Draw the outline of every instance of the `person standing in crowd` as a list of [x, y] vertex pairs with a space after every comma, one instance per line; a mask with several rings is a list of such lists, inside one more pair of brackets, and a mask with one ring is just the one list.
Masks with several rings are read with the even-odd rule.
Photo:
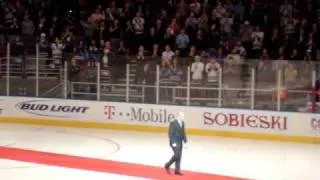
[[186, 34], [184, 29], [182, 29], [180, 33], [176, 38], [176, 45], [180, 52], [181, 56], [185, 57], [187, 54], [188, 47], [190, 42], [189, 36]]
[[175, 120], [170, 122], [168, 136], [169, 134], [169, 140], [170, 146], [173, 151], [174, 154], [169, 161], [165, 164], [165, 168], [168, 174], [169, 173], [170, 173], [169, 169], [172, 164], [175, 163], [175, 174], [178, 175], [182, 175], [182, 173], [180, 171], [181, 158], [182, 154], [183, 142], [187, 144], [187, 140], [185, 130], [185, 124], [183, 120], [184, 120], [184, 114], [183, 112], [179, 112]]
[[194, 61], [191, 65], [192, 79], [192, 81], [199, 83], [202, 81], [204, 69], [204, 64], [205, 63], [201, 62], [201, 57], [197, 55], [194, 59], [195, 59], [195, 63]]

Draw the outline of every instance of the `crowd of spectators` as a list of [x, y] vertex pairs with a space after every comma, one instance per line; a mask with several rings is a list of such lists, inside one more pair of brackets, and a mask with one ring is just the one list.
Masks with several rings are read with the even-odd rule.
[[[48, 51], [53, 57], [60, 56], [65, 53], [64, 59], [70, 59], [73, 53], [88, 60], [93, 67], [96, 61], [107, 63], [109, 54], [114, 53], [136, 56], [138, 61], [148, 60], [152, 57], [158, 58], [163, 67], [175, 67], [179, 64], [192, 64], [193, 79], [202, 78], [202, 70], [212, 75], [219, 68], [219, 64], [226, 62], [233, 63], [248, 59], [259, 59], [263, 62], [269, 60], [291, 60], [320, 61], [320, 34], [319, 30], [320, 18], [320, 7], [317, 0], [284, 0], [280, 1], [274, 0], [170, 0], [150, 1], [146, 0], [100, 1], [92, 1], [80, 0], [68, 6], [49, 0], [1, 0], [1, 7], [0, 18], [1, 30], [6, 34], [24, 36], [37, 36], [41, 51]], [[195, 62], [180, 62], [179, 57], [189, 57]]]

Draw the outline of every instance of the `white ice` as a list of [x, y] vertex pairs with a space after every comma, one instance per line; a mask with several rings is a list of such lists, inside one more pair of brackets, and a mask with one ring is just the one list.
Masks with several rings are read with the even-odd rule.
[[[317, 171], [320, 166], [320, 146], [311, 144], [301, 144], [250, 140], [246, 140], [212, 137], [190, 136], [188, 138], [189, 142], [185, 148], [183, 154], [182, 169], [203, 172], [261, 180], [299, 180], [303, 179], [314, 180], [320, 180], [320, 173]], [[172, 153], [168, 145], [167, 134], [133, 132], [59, 127], [39, 126], [4, 124], [0, 124], [0, 145], [41, 151], [96, 158], [151, 165], [162, 167]], [[52, 179], [102, 180], [103, 179], [137, 179], [137, 178], [94, 172], [49, 166], [5, 160], [0, 160], [0, 175], [2, 180], [31, 179], [35, 180]]]

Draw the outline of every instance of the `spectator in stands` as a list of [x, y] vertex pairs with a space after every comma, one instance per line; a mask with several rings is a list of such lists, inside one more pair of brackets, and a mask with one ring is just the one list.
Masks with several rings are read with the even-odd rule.
[[170, 45], [168, 46], [173, 47], [175, 44], [175, 38], [173, 30], [169, 27], [166, 29], [166, 31], [163, 37], [163, 45]]
[[110, 58], [109, 53], [106, 49], [104, 52], [103, 50], [102, 60], [101, 65], [103, 68], [110, 67], [110, 60], [109, 62]]
[[54, 62], [58, 62], [61, 63], [62, 58], [62, 54], [64, 47], [63, 43], [61, 41], [58, 37], [56, 37], [54, 42], [51, 44], [51, 48], [52, 56]]
[[209, 23], [208, 25], [209, 20], [208, 16], [205, 10], [203, 10], [202, 14], [199, 18], [199, 24], [198, 28], [207, 31], [208, 29]]
[[94, 38], [97, 39], [105, 39], [107, 38], [109, 34], [108, 29], [106, 29], [106, 26], [104, 21], [103, 20], [95, 30], [94, 33]]
[[[172, 59], [172, 63], [175, 59], [176, 60], [179, 62], [177, 59], [181, 57], [180, 54], [180, 53], [179, 49], [176, 49], [174, 53], [174, 55]], [[181, 64], [180, 63], [180, 65], [181, 65]]]
[[217, 29], [216, 30], [216, 25], [212, 25], [208, 34], [208, 38], [207, 45], [208, 51], [211, 53], [215, 52], [219, 48], [220, 42], [221, 40], [220, 35]]
[[23, 42], [21, 41], [20, 36], [16, 36], [16, 38], [11, 48], [11, 53], [14, 58], [11, 59], [14, 61], [10, 62], [15, 65], [15, 69], [17, 69], [13, 72], [19, 72], [19, 74], [16, 74], [24, 78], [26, 74], [25, 67], [25, 55], [24, 57], [25, 53], [25, 46]]
[[239, 1], [235, 4], [234, 9], [235, 21], [237, 21], [242, 22], [244, 19], [246, 8], [243, 3], [242, 0], [237, 0]]
[[104, 44], [103, 49], [106, 53], [112, 53], [113, 51], [112, 43], [110, 41], [106, 41]]
[[116, 19], [114, 19], [114, 20], [110, 22], [109, 27], [109, 36], [112, 43], [115, 47], [118, 47], [119, 45], [120, 34], [121, 34], [119, 25], [119, 21]]
[[140, 45], [144, 45], [144, 36], [145, 20], [144, 18], [141, 13], [142, 12], [138, 12], [134, 18], [133, 17], [132, 23], [134, 31], [135, 36], [134, 37], [134, 44], [135, 42], [137, 49]]
[[161, 56], [162, 61], [166, 66], [170, 66], [171, 64], [172, 59], [174, 55], [174, 53], [171, 49], [169, 45], [166, 45], [165, 47], [165, 51], [162, 52], [162, 58]]
[[190, 11], [195, 13], [195, 15], [199, 15], [200, 13], [201, 8], [201, 4], [196, 0], [194, 0], [190, 3], [189, 7]]
[[242, 58], [245, 58], [247, 53], [245, 47], [243, 46], [241, 41], [237, 41], [235, 47], [234, 45], [233, 51], [237, 54]]
[[188, 30], [188, 33], [189, 31], [191, 35], [196, 33], [196, 31], [198, 24], [198, 20], [195, 16], [194, 12], [190, 12], [189, 16], [186, 20], [185, 24]]
[[263, 49], [261, 57], [258, 65], [258, 68], [260, 71], [269, 70], [267, 69], [271, 67], [267, 65], [270, 64], [269, 60], [270, 60], [268, 52], [269, 51], [265, 48], [266, 49]]
[[221, 19], [226, 12], [226, 10], [223, 6], [222, 2], [220, 1], [218, 1], [215, 8], [214, 8], [212, 12], [213, 16], [214, 16], [218, 19]]
[[195, 59], [193, 58], [197, 55], [197, 51], [195, 46], [191, 46], [189, 50], [188, 57], [189, 57], [193, 59]]
[[297, 21], [291, 16], [293, 15], [287, 15], [289, 16], [284, 18], [282, 23], [283, 23], [282, 25], [284, 33], [286, 34], [284, 35], [288, 35], [290, 36], [294, 34], [295, 33]]
[[242, 59], [240, 55], [239, 53], [238, 55], [237, 49], [233, 49], [226, 58], [225, 60], [225, 64], [229, 65], [230, 66], [235, 66], [241, 64], [241, 59]]
[[75, 49], [76, 59], [79, 60], [85, 60], [88, 56], [88, 52], [87, 47], [83, 40], [80, 40], [78, 43], [78, 44]]
[[147, 45], [146, 48], [148, 50], [152, 50], [154, 44], [158, 44], [160, 41], [161, 40], [159, 35], [160, 34], [156, 33], [156, 31], [154, 27], [151, 27], [150, 30], [148, 37], [148, 39], [146, 45]]
[[196, 37], [195, 37], [194, 41], [193, 45], [194, 44], [198, 51], [198, 52], [202, 52], [202, 51], [206, 50], [206, 42], [203, 31], [200, 29], [198, 29], [196, 33]]
[[4, 24], [6, 27], [10, 27], [13, 23], [13, 22], [16, 17], [15, 17], [13, 12], [8, 8], [5, 8], [4, 11], [5, 15], [4, 16]]
[[179, 33], [180, 29], [180, 27], [179, 23], [178, 23], [176, 18], [172, 18], [171, 22], [169, 26], [170, 30], [171, 28], [173, 32], [173, 34], [175, 34]]
[[239, 30], [240, 28], [239, 32], [238, 36], [239, 36], [241, 41], [244, 45], [244, 46], [248, 51], [251, 46], [251, 36], [253, 32], [253, 29], [249, 21], [245, 21], [244, 24], [241, 24]]
[[285, 75], [285, 82], [284, 82], [286, 86], [287, 87], [291, 85], [293, 85], [291, 84], [297, 81], [297, 79], [298, 73], [296, 69], [293, 64], [287, 64], [289, 65], [285, 66], [284, 77]]
[[171, 72], [169, 68], [169, 64], [168, 64], [163, 61], [162, 60], [160, 71], [160, 78], [163, 79], [169, 79], [169, 78], [171, 74]]
[[299, 60], [299, 56], [298, 51], [295, 47], [290, 54], [289, 56], [289, 60], [296, 60], [294, 61]]
[[9, 28], [9, 33], [13, 35], [18, 35], [20, 32], [20, 25], [18, 23], [16, 18], [14, 18], [12, 23]]
[[23, 56], [25, 51], [25, 47], [23, 42], [21, 41], [20, 36], [16, 36], [16, 38], [12, 46], [12, 54], [15, 58], [14, 59], [14, 63], [19, 63], [20, 65], [23, 61]]
[[96, 63], [99, 59], [99, 50], [98, 48], [95, 40], [92, 40], [89, 46], [88, 53], [89, 63], [89, 67], [95, 67]]
[[49, 52], [50, 45], [47, 39], [46, 40], [46, 35], [45, 33], [41, 33], [40, 35], [39, 44], [39, 52], [41, 53], [48, 54]]
[[121, 55], [125, 55], [127, 52], [127, 50], [124, 44], [124, 42], [122, 39], [119, 44], [119, 47], [117, 51], [117, 54]]
[[223, 48], [221, 46], [217, 51], [215, 56], [218, 62], [220, 63], [224, 63], [224, 60], [226, 56]]
[[320, 62], [320, 50], [317, 50], [316, 53], [316, 61], [319, 62]]
[[38, 34], [46, 32], [44, 33], [48, 33], [48, 29], [47, 31], [48, 27], [48, 23], [46, 17], [40, 17], [39, 24], [38, 22], [37, 28], [37, 32]]
[[25, 15], [24, 21], [22, 23], [22, 28], [21, 26], [22, 32], [22, 34], [25, 35], [29, 35], [29, 36], [33, 35], [35, 31], [35, 27], [33, 22], [29, 17], [29, 15]]
[[209, 54], [205, 51], [201, 51], [200, 54], [201, 59], [204, 64], [208, 63], [209, 62], [211, 57], [209, 57]]
[[[110, 67], [112, 65], [111, 58], [113, 52], [112, 51], [112, 46], [110, 42], [111, 41], [106, 41], [102, 47], [103, 48], [102, 53], [103, 51], [102, 58], [102, 66], [105, 67]], [[98, 56], [97, 58], [99, 58]]]
[[280, 46], [280, 42], [281, 40], [279, 36], [278, 29], [273, 29], [272, 32], [271, 38], [265, 40], [265, 46], [267, 50], [270, 57], [270, 59], [276, 59], [278, 56], [278, 50]]
[[139, 66], [143, 69], [139, 69], [137, 76], [137, 80], [136, 78], [137, 84], [151, 84], [154, 75], [151, 68], [151, 64], [150, 62], [146, 62], [141, 66]]
[[281, 5], [279, 10], [281, 18], [286, 17], [292, 14], [293, 10], [293, 8], [291, 4], [289, 4], [288, 0], [284, 0], [284, 3]]
[[125, 45], [126, 43], [127, 47], [131, 48], [130, 49], [131, 52], [133, 47], [135, 47], [132, 45], [134, 45], [133, 41], [134, 35], [134, 30], [130, 21], [127, 21], [125, 27], [123, 31], [123, 37], [125, 41]]
[[146, 50], [145, 52], [144, 46], [140, 45], [142, 46], [139, 46], [137, 57], [137, 60], [140, 61], [144, 61], [145, 60], [145, 56]]
[[161, 53], [159, 49], [159, 45], [158, 44], [154, 44], [152, 48], [152, 52], [151, 57], [155, 59], [157, 59], [158, 62], [159, 60], [160, 59], [162, 54]]
[[312, 54], [312, 50], [308, 49], [307, 48], [306, 53], [304, 59], [306, 61], [312, 61], [313, 59]]
[[[106, 16], [103, 10], [102, 10], [100, 5], [98, 5], [94, 12], [94, 13], [91, 14], [88, 20], [89, 24], [93, 26], [94, 27], [98, 27], [100, 23], [106, 19]], [[107, 14], [109, 13], [108, 11]]]
[[186, 34], [184, 29], [182, 29], [180, 33], [176, 38], [176, 45], [180, 52], [181, 56], [186, 56], [188, 47], [190, 42], [189, 36]]
[[69, 30], [67, 30], [63, 37], [63, 41], [64, 45], [63, 54], [62, 62], [64, 63], [65, 62], [69, 63], [71, 66], [71, 61], [74, 54], [73, 55], [74, 49], [74, 38], [73, 33]]
[[220, 24], [222, 31], [223, 35], [228, 39], [230, 39], [232, 35], [232, 27], [234, 23], [233, 17], [227, 12], [225, 12], [222, 16], [220, 20]]
[[251, 36], [252, 42], [252, 50], [253, 56], [251, 57], [255, 58], [259, 58], [261, 54], [262, 50], [262, 47], [264, 39], [264, 32], [262, 31], [261, 30], [259, 26], [257, 26], [255, 30], [252, 34]]
[[170, 77], [168, 77], [172, 80], [174, 80], [178, 82], [181, 82], [183, 75], [183, 71], [180, 66], [177, 59], [175, 58], [173, 61], [172, 65], [170, 67]]
[[191, 64], [192, 81], [198, 83], [200, 83], [202, 81], [203, 77], [204, 67], [204, 63], [200, 61], [202, 60], [201, 59], [199, 55], [195, 56], [194, 60], [196, 61]]
[[215, 58], [211, 58], [211, 60], [206, 64], [205, 71], [207, 75], [207, 82], [210, 83], [217, 83], [219, 79], [219, 71], [221, 70], [221, 66], [220, 65]]
[[157, 43], [160, 43], [160, 41], [163, 41], [165, 28], [163, 27], [165, 26], [161, 19], [159, 18], [157, 19], [156, 20], [155, 31], [157, 36], [159, 37], [159, 42]]

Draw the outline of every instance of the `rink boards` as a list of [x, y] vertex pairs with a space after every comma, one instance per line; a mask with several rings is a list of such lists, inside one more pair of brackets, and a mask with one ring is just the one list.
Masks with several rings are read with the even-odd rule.
[[174, 119], [175, 115], [180, 111], [185, 112], [185, 123], [189, 134], [198, 135], [208, 135], [228, 137], [270, 140], [298, 142], [305, 143], [320, 143], [320, 115], [305, 113], [278, 112], [270, 111], [260, 111], [233, 109], [194, 107], [141, 104], [88, 101], [53, 99], [10, 97], [0, 97], [0, 122], [63, 126], [97, 128], [104, 128], [124, 130], [146, 131], [155, 132], [166, 132], [169, 122]]

